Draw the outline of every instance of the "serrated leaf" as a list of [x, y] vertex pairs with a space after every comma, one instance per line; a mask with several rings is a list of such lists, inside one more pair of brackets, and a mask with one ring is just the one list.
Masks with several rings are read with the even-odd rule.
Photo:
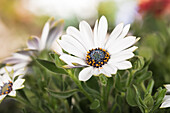
[[42, 66], [52, 72], [60, 74], [67, 74], [67, 72], [62, 68], [57, 67], [55, 64], [55, 63], [45, 60], [40, 59], [36, 59], [37, 62]]
[[45, 89], [53, 96], [57, 98], [62, 98], [63, 99], [67, 98], [71, 96], [79, 91], [78, 89], [75, 89], [67, 91], [59, 91], [61, 92], [57, 91], [54, 91], [50, 89], [46, 89], [48, 88]]
[[90, 106], [90, 109], [96, 109], [100, 107], [100, 101], [97, 99], [95, 99]]

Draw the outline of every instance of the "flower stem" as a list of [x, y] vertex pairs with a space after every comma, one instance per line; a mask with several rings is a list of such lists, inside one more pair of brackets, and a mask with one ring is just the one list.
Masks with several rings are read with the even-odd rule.
[[72, 79], [76, 84], [79, 88], [82, 93], [88, 98], [90, 102], [93, 102], [93, 100], [86, 91], [85, 91], [80, 82], [77, 78], [71, 71], [72, 70], [69, 70], [67, 71], [70, 76]]

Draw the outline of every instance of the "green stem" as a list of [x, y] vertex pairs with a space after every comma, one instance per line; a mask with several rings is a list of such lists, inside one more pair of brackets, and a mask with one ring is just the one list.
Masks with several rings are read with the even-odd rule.
[[80, 82], [77, 78], [71, 71], [72, 70], [69, 70], [67, 71], [70, 76], [72, 79], [76, 84], [79, 88], [82, 93], [91, 101], [89, 102], [93, 102], [93, 100], [86, 91], [85, 91]]
[[146, 87], [145, 87], [143, 82], [142, 81], [141, 86], [144, 92], [146, 92]]
[[67, 113], [71, 113], [71, 109], [70, 108], [67, 100], [64, 100], [63, 103], [67, 111], [65, 112]]

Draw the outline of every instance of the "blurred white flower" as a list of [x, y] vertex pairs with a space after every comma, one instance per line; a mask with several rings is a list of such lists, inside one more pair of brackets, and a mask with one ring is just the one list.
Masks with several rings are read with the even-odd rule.
[[125, 24], [130, 24], [134, 21], [137, 16], [139, 16], [138, 13], [138, 1], [136, 0], [114, 0], [116, 4], [117, 8], [116, 6], [117, 9], [115, 18], [116, 24], [118, 24], [122, 22]]
[[99, 2], [104, 0], [28, 0], [24, 2], [24, 6], [29, 10], [34, 13], [38, 15], [46, 15], [58, 17], [63, 18], [69, 18], [75, 16], [85, 19], [88, 18], [96, 17], [98, 13], [97, 12], [97, 7]]
[[126, 25], [125, 28], [122, 23], [118, 25], [117, 25], [108, 38], [106, 38], [106, 36], [108, 28], [108, 24], [106, 18], [102, 16], [98, 24], [98, 19], [95, 24], [94, 31], [93, 33], [88, 23], [84, 21], [80, 22], [79, 26], [79, 30], [73, 27], [68, 27], [66, 31], [66, 35], [62, 36], [61, 40], [58, 40], [58, 41], [60, 45], [65, 51], [69, 53], [70, 54], [63, 54], [60, 56], [60, 60], [61, 59], [69, 65], [65, 66], [70, 68], [83, 67], [87, 67], [79, 73], [79, 80], [84, 81], [90, 79], [92, 75], [98, 75], [102, 73], [108, 77], [112, 77], [112, 74], [116, 74], [117, 70], [122, 70], [127, 69], [132, 67], [131, 62], [127, 61], [127, 59], [131, 58], [134, 56], [133, 51], [134, 51], [138, 48], [136, 46], [130, 47], [137, 41], [139, 40], [134, 36], [129, 36], [125, 37], [129, 31], [130, 25]]
[[[43, 50], [47, 50], [51, 49], [51, 47], [56, 40], [57, 39], [62, 35], [62, 33], [64, 25], [64, 21], [62, 20], [58, 21], [54, 21], [52, 17], [51, 19], [48, 20], [48, 21], [45, 25], [42, 32], [41, 38], [39, 38], [35, 36], [31, 36], [28, 40], [27, 44], [27, 48], [22, 50], [20, 50], [15, 53], [13, 53], [13, 55], [3, 60], [2, 63], [7, 64], [6, 68], [11, 71], [13, 69], [15, 71], [19, 69], [22, 69], [26, 67], [32, 60], [31, 56], [32, 57], [35, 57], [37, 55]], [[5, 73], [5, 71], [2, 67], [2, 69], [0, 69], [0, 74]], [[60, 48], [62, 47], [58, 46], [56, 47]]]
[[[23, 82], [24, 84], [25, 79], [21, 79], [20, 77], [17, 76], [22, 76], [23, 72], [22, 74], [23, 71], [21, 70], [19, 70], [15, 72], [11, 71], [10, 73], [8, 72], [4, 73], [3, 76], [0, 76], [0, 102], [2, 102], [2, 101], [7, 95], [15, 97], [16, 95], [16, 90], [24, 88]], [[14, 78], [18, 77], [17, 79]]]
[[[170, 107], [170, 95], [165, 95], [165, 97], [164, 97], [162, 105], [161, 104], [160, 108], [165, 108]], [[170, 84], [166, 84], [168, 85], [164, 85], [167, 90], [167, 93], [170, 93]]]

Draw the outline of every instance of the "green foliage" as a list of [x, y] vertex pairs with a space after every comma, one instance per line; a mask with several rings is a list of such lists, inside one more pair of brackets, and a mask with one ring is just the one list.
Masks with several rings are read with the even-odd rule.
[[67, 74], [67, 72], [63, 69], [56, 66], [55, 63], [49, 61], [38, 59], [37, 60], [37, 61], [39, 64], [47, 69], [52, 72], [62, 74]]
[[90, 109], [96, 109], [100, 107], [100, 101], [97, 99], [95, 99], [90, 106]]
[[46, 87], [46, 89], [50, 94], [51, 95], [55, 97], [55, 98], [59, 98], [63, 99], [67, 98], [71, 96], [79, 91], [78, 89], [74, 89], [69, 91], [54, 91], [50, 89], [47, 89]]

